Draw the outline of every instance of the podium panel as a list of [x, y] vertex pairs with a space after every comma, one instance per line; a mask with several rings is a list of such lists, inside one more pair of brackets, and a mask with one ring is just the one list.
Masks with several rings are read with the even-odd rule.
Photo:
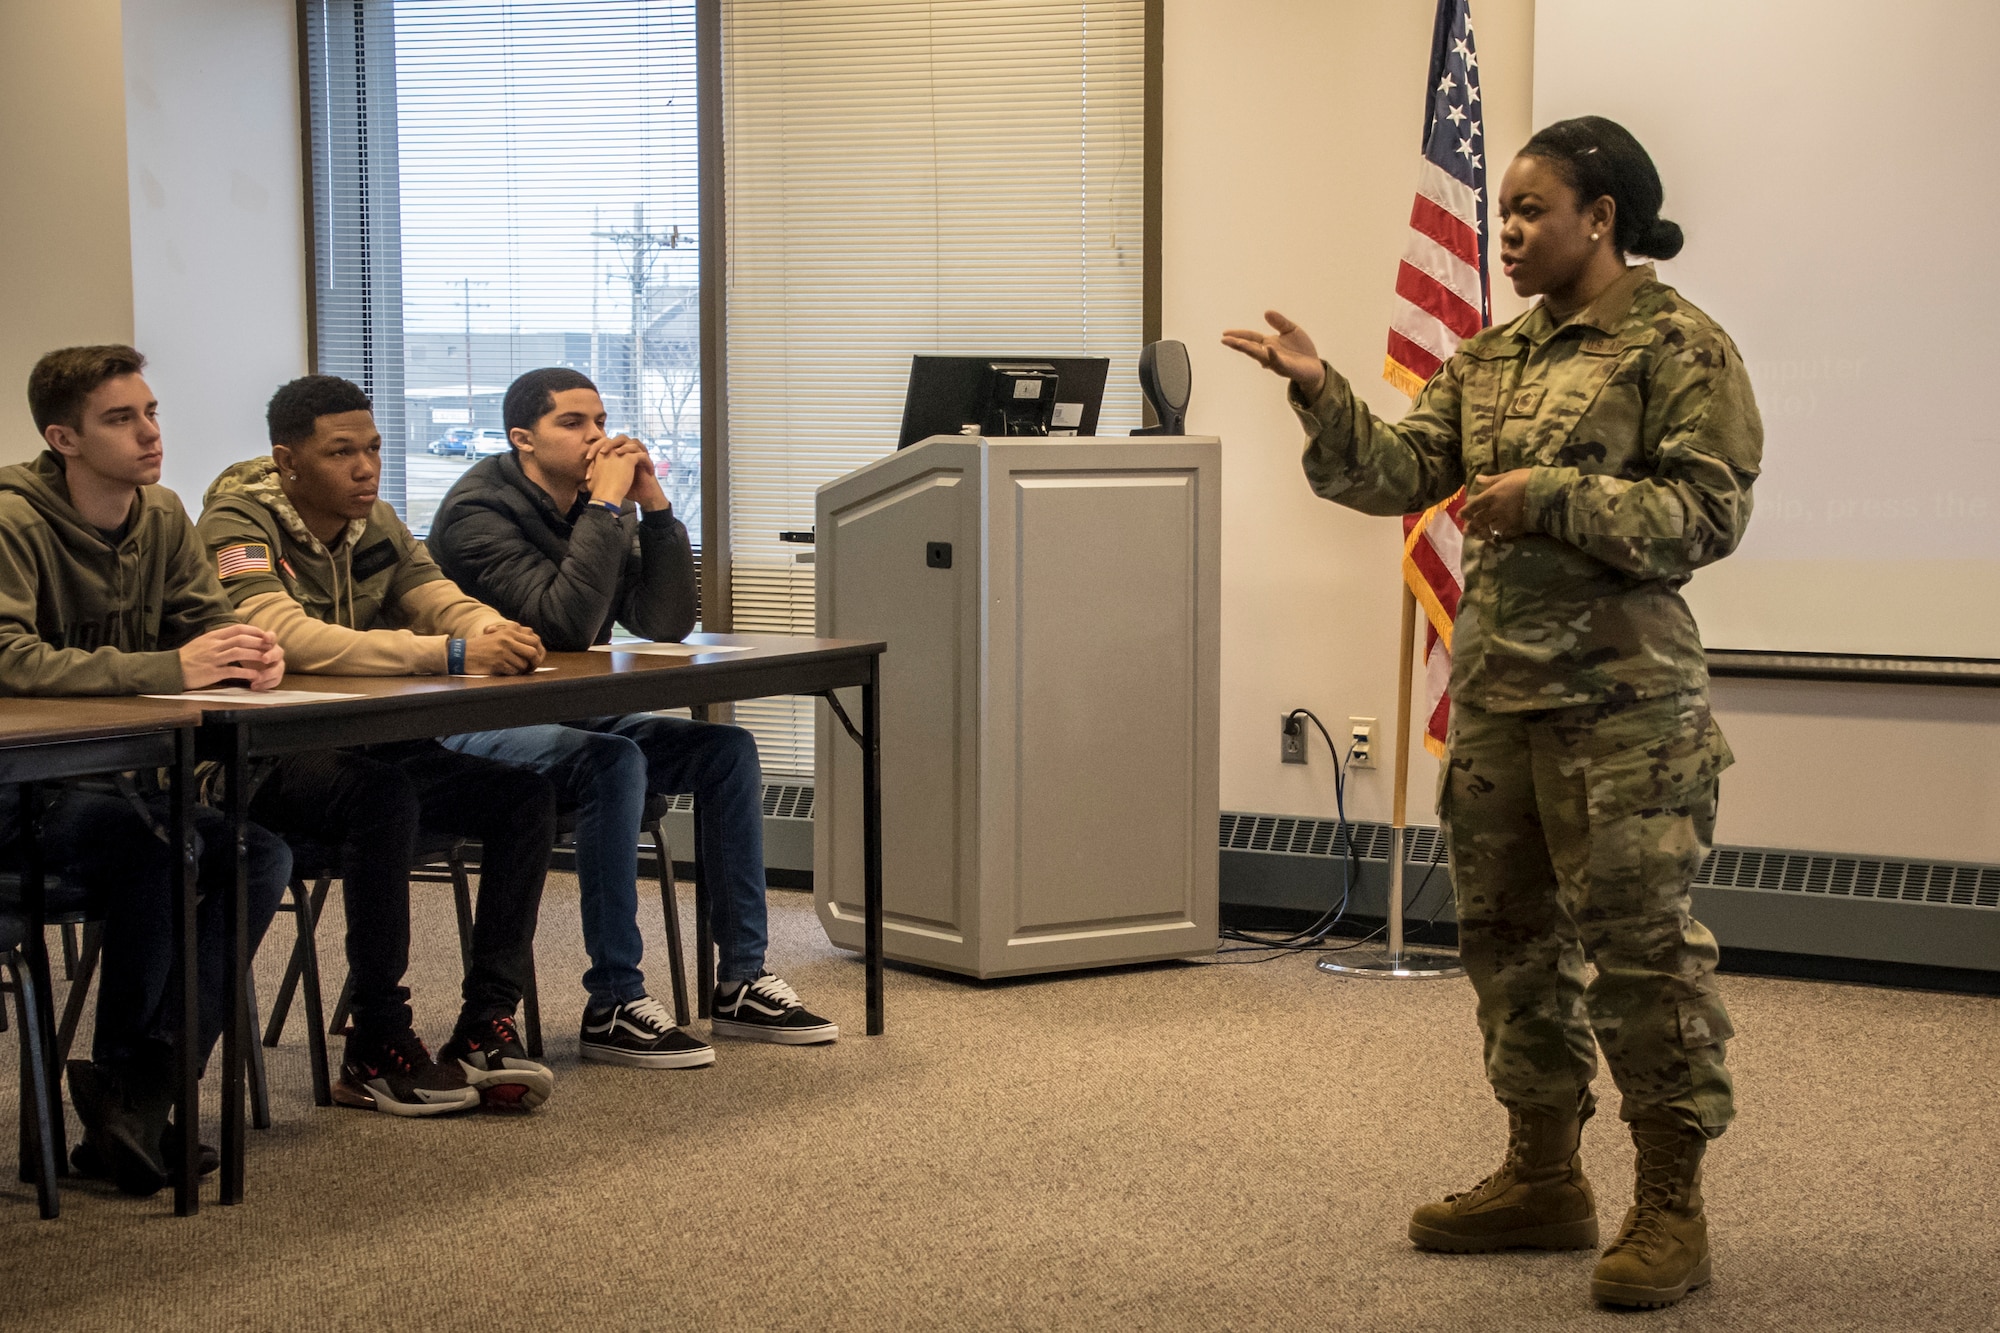
[[[1219, 521], [1219, 442], [1196, 438], [1030, 440], [935, 437], [821, 488], [818, 497], [818, 631], [881, 638], [890, 644], [882, 665], [885, 945], [888, 957], [988, 977], [1209, 954], [1216, 946]], [[859, 756], [831, 740], [839, 724], [821, 704], [815, 827], [816, 907], [832, 942], [852, 949], [862, 944]]]

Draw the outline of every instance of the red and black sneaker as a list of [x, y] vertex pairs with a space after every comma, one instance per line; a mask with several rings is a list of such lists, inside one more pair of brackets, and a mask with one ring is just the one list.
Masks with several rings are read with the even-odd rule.
[[461, 1019], [453, 1036], [440, 1052], [440, 1062], [457, 1064], [485, 1107], [496, 1110], [527, 1111], [543, 1103], [553, 1089], [553, 1072], [527, 1056], [511, 1016], [475, 1021]]
[[348, 1037], [339, 1080], [332, 1092], [336, 1104], [409, 1117], [433, 1116], [477, 1107], [481, 1098], [455, 1064], [434, 1062], [423, 1042], [408, 1027], [392, 1035], [371, 1037], [356, 1033]]

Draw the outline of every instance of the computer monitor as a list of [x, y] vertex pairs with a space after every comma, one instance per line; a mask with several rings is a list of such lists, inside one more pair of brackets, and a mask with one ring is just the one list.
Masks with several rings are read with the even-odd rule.
[[916, 356], [913, 360], [898, 449], [937, 435], [974, 433], [992, 436], [1094, 436], [1110, 360], [1103, 357]]

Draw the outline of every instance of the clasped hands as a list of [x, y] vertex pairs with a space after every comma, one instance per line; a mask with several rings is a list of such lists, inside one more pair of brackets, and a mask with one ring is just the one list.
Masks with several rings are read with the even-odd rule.
[[[1309, 404], [1317, 398], [1326, 382], [1326, 369], [1310, 337], [1298, 324], [1273, 309], [1263, 315], [1272, 332], [1234, 328], [1223, 333], [1222, 344], [1243, 354], [1298, 386], [1299, 393]], [[1516, 469], [1498, 474], [1483, 474], [1475, 478], [1460, 516], [1466, 530], [1485, 540], [1507, 540], [1527, 534], [1526, 490], [1530, 469]]]
[[585, 485], [593, 501], [622, 504], [628, 496], [636, 500], [642, 510], [651, 511], [666, 507], [669, 503], [660, 486], [651, 454], [642, 442], [623, 435], [603, 438], [586, 447], [585, 460], [587, 467]]

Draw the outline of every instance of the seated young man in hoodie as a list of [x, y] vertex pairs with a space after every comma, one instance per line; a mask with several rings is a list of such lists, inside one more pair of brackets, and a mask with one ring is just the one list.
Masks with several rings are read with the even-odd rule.
[[[579, 810], [575, 845], [585, 942], [593, 964], [582, 980], [589, 997], [579, 1041], [583, 1058], [650, 1067], [685, 1067], [713, 1062], [713, 1049], [676, 1027], [668, 1010], [646, 993], [637, 913], [636, 850], [642, 806], [648, 793], [695, 793], [701, 814], [701, 857], [712, 884], [712, 926], [721, 956], [711, 1030], [720, 1035], [791, 1044], [832, 1042], [838, 1027], [806, 1010], [790, 986], [764, 969], [767, 938], [760, 771], [754, 739], [742, 728], [642, 714], [446, 738], [452, 748], [533, 767], [554, 779]], [[532, 370], [511, 384], [502, 407], [514, 451], [480, 461], [463, 475], [442, 503], [427, 543], [441, 566], [464, 590], [535, 629], [553, 650], [574, 652], [609, 640], [614, 621], [647, 638], [678, 641], [695, 626], [696, 593], [689, 539], [658, 484], [651, 458], [640, 443], [604, 434], [605, 410], [593, 382], [573, 369]]]
[[[71, 347], [42, 356], [29, 375], [29, 405], [47, 450], [31, 462], [0, 468], [0, 695], [55, 696], [160, 694], [238, 682], [268, 690], [284, 676], [284, 654], [268, 632], [240, 624], [177, 496], [161, 486], [162, 437], [142, 355], [128, 346]], [[130, 1194], [149, 1194], [164, 1186], [179, 1149], [181, 1127], [169, 1125], [179, 1004], [168, 988], [173, 961], [171, 904], [176, 858], [162, 831], [171, 819], [166, 798], [138, 775], [56, 789], [48, 794], [40, 842], [48, 870], [79, 888], [105, 912], [93, 1059], [69, 1064], [71, 1092], [86, 1135], [73, 1156], [82, 1173], [109, 1177]], [[198, 1056], [204, 1063], [223, 1029], [225, 996], [223, 902], [235, 879], [234, 835], [221, 812], [197, 805], [192, 816], [197, 855]], [[250, 947], [260, 942], [286, 885], [292, 859], [283, 841], [253, 825], [247, 835]], [[18, 858], [19, 789], [0, 786], [0, 857]]]
[[[340, 1104], [408, 1116], [440, 1114], [479, 1104], [524, 1111], [541, 1103], [553, 1088], [552, 1071], [527, 1057], [512, 1019], [531, 974], [533, 934], [555, 829], [556, 793], [549, 781], [529, 770], [448, 750], [432, 739], [284, 757], [258, 788], [250, 813], [267, 826], [341, 849], [353, 1025], [334, 1096]], [[266, 413], [273, 454], [229, 467], [209, 488], [198, 530], [223, 572], [222, 590], [244, 619], [275, 634], [293, 671], [339, 675], [516, 674], [532, 671], [544, 653], [534, 634], [457, 591], [378, 493], [381, 441], [366, 394], [342, 378], [311, 375], [285, 384], [271, 399]], [[403, 985], [410, 943], [409, 872], [418, 852], [420, 828], [479, 838], [483, 853], [469, 967], [455, 1031], [435, 1061], [413, 1030], [410, 993]]]

